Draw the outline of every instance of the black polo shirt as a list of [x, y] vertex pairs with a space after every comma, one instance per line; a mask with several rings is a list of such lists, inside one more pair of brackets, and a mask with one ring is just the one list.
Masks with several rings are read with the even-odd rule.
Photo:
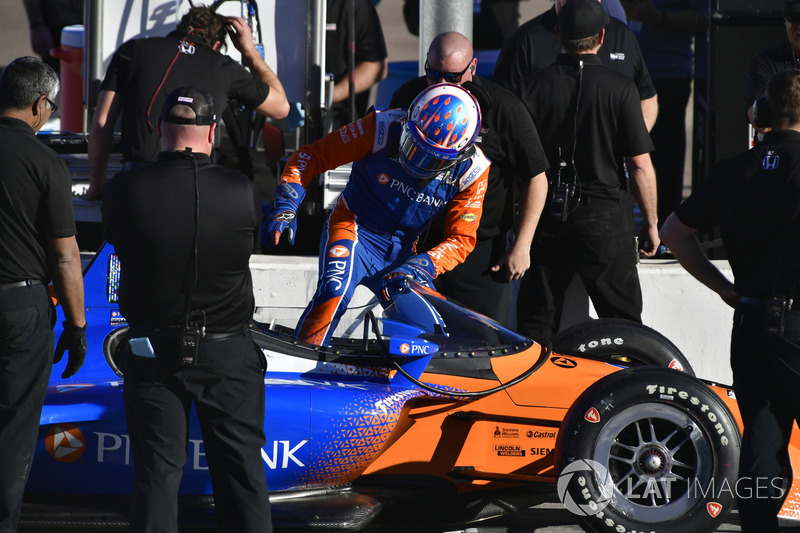
[[49, 281], [51, 277], [46, 251], [48, 239], [74, 236], [76, 232], [72, 204], [71, 179], [65, 163], [54, 151], [37, 139], [32, 128], [27, 123], [15, 118], [0, 117], [0, 284], [31, 280]]
[[735, 290], [742, 296], [765, 298], [773, 295], [773, 290], [797, 294], [800, 289], [800, 253], [796, 244], [800, 239], [800, 131], [783, 130], [767, 132], [762, 144], [743, 154], [719, 162], [712, 172], [676, 211], [676, 216], [689, 227], [700, 230], [710, 230], [719, 224], [725, 251], [735, 277]]
[[122, 96], [123, 103], [121, 127], [123, 160], [128, 161], [150, 162], [154, 160], [160, 149], [160, 143], [155, 130], [160, 112], [167, 95], [176, 88], [190, 85], [209, 91], [214, 96], [217, 113], [220, 118], [230, 100], [236, 100], [240, 104], [250, 108], [258, 107], [268, 96], [269, 86], [256, 78], [244, 67], [229, 57], [189, 37], [185, 43], [181, 44], [183, 37], [174, 33], [169, 36], [130, 40], [123, 44], [114, 54], [100, 89], [114, 91]]
[[[498, 58], [493, 80], [516, 94], [520, 94], [521, 87], [529, 73], [538, 71], [554, 63], [562, 51], [558, 37], [555, 32], [557, 17], [554, 6], [551, 9], [520, 26], [504, 44]], [[598, 53], [603, 65], [635, 81], [640, 101], [655, 96], [656, 92], [635, 35], [624, 23], [612, 17], [606, 28], [604, 41]]]
[[767, 49], [759, 53], [750, 61], [746, 75], [744, 95], [745, 109], [749, 109], [760, 96], [765, 95], [770, 81], [777, 73], [794, 68], [795, 59], [789, 42], [785, 39], [781, 44]]
[[[561, 54], [554, 64], [528, 78], [522, 98], [536, 125], [551, 167], [550, 175], [558, 166], [560, 157], [569, 163], [574, 146], [575, 168], [581, 185], [580, 192], [583, 200], [593, 199], [618, 200], [625, 196], [627, 189], [621, 170], [623, 157], [639, 155], [654, 150], [642, 116], [640, 102], [636, 88], [631, 80], [604, 67], [598, 57], [592, 54]], [[584, 61], [582, 80], [579, 74], [578, 57]], [[576, 105], [580, 86], [580, 102]]]
[[[482, 119], [481, 134], [477, 143], [492, 163], [490, 169], [482, 216], [477, 234], [479, 241], [504, 234], [514, 226], [513, 192], [515, 179], [528, 180], [548, 169], [548, 164], [535, 126], [521, 101], [511, 93], [494, 83], [476, 75], [471, 82], [465, 82], [464, 87], [471, 91], [478, 101], [481, 109]], [[423, 76], [405, 83], [393, 95], [390, 107], [407, 109], [419, 93], [427, 87], [427, 78]]]
[[254, 302], [249, 258], [257, 243], [261, 219], [260, 202], [253, 183], [243, 174], [211, 164], [208, 156], [196, 153], [199, 206], [196, 214], [195, 177], [191, 160], [184, 152], [161, 152], [156, 162], [141, 170], [120, 172], [110, 180], [103, 198], [102, 213], [109, 242], [114, 244], [122, 266], [119, 293], [120, 311], [132, 326], [144, 330], [183, 324], [190, 276], [194, 271], [193, 246], [197, 216], [200, 222], [197, 249], [197, 280], [192, 297], [192, 308], [205, 311], [207, 332], [230, 332], [244, 328], [252, 317]]

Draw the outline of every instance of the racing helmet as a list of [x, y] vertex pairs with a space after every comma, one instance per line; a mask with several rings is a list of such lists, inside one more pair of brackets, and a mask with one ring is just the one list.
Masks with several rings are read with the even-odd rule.
[[481, 112], [477, 100], [464, 88], [456, 84], [443, 83], [428, 87], [419, 94], [409, 108], [407, 120], [404, 125], [400, 141], [400, 162], [406, 172], [418, 178], [430, 178], [453, 166], [457, 163], [472, 156], [475, 150], [474, 143], [480, 131], [481, 121]]

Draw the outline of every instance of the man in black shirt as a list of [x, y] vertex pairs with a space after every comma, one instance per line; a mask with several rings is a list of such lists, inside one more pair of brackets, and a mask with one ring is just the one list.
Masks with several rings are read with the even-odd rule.
[[[211, 92], [217, 102], [221, 115], [231, 99], [268, 117], [279, 119], [288, 116], [289, 106], [282, 85], [255, 47], [250, 29], [244, 19], [219, 15], [207, 7], [193, 7], [181, 20], [176, 30], [168, 36], [132, 40], [123, 44], [115, 53], [102, 84], [92, 121], [89, 146], [90, 186], [85, 198], [92, 200], [100, 199], [107, 179], [107, 169], [115, 124], [121, 113], [122, 152], [123, 160], [131, 169], [153, 161], [159, 151], [159, 142], [155, 129], [155, 121], [168, 93], [177, 87], [192, 85]], [[249, 71], [219, 51], [228, 33]]]
[[[685, 269], [735, 309], [731, 342], [731, 364], [737, 401], [740, 408], [744, 427], [737, 494], [742, 531], [764, 533], [778, 532], [777, 514], [786, 495], [784, 481], [792, 482], [787, 447], [795, 421], [800, 421], [800, 404], [797, 393], [800, 383], [800, 311], [797, 304], [800, 293], [800, 253], [796, 244], [800, 238], [800, 72], [789, 70], [778, 73], [768, 87], [768, 97], [773, 119], [772, 127], [760, 145], [743, 154], [718, 163], [713, 172], [701, 185], [665, 222], [662, 229], [662, 238]], [[735, 278], [733, 284], [707, 259], [695, 235], [697, 230], [709, 230], [720, 227], [723, 244]]]
[[[492, 82], [474, 74], [477, 63], [469, 40], [458, 32], [446, 32], [435, 37], [428, 49], [426, 75], [407, 82], [396, 91], [390, 104], [391, 108], [408, 108], [419, 93], [426, 87], [445, 80], [461, 84], [473, 94], [480, 104], [482, 117], [481, 134], [477, 143], [492, 162], [475, 248], [464, 262], [435, 280], [437, 288], [466, 306], [506, 324], [513, 294], [511, 281], [520, 279], [530, 265], [530, 246], [547, 194], [547, 179], [544, 173], [548, 166], [535, 126], [518, 98]], [[437, 218], [419, 249], [423, 251], [441, 242], [443, 219]], [[515, 210], [514, 187], [522, 188], [516, 237], [512, 246], [508, 247], [508, 232], [514, 228], [517, 216]]]
[[640, 234], [641, 254], [652, 257], [658, 245], [655, 175], [649, 153], [653, 147], [644, 123], [635, 86], [631, 80], [604, 67], [596, 54], [603, 41], [609, 18], [597, 0], [568, 0], [559, 12], [558, 29], [565, 53], [559, 56], [556, 63], [529, 77], [522, 98], [534, 120], [550, 164], [550, 197], [533, 243], [531, 268], [523, 278], [518, 297], [517, 324], [518, 330], [535, 339], [548, 339], [559, 329], [565, 291], [576, 273], [580, 276], [599, 316], [641, 321], [642, 298], [637, 269], [636, 250], [632, 242], [635, 231], [630, 192], [620, 169], [624, 157], [631, 176], [630, 183], [643, 218]]
[[68, 378], [81, 368], [86, 352], [84, 301], [82, 271], [72, 207], [71, 180], [65, 164], [56, 153], [34, 137], [56, 109], [54, 102], [59, 84], [57, 74], [40, 59], [22, 56], [7, 66], [0, 80], [0, 376], [0, 440], [4, 448], [0, 458], [0, 532], [16, 532], [25, 485], [32, 462], [42, 408], [53, 363], [55, 310], [46, 286], [51, 278], [65, 317], [64, 331], [57, 345], [55, 362], [59, 361], [66, 349], [70, 351], [69, 362], [61, 377]]
[[135, 469], [131, 531], [177, 531], [177, 495], [186, 454], [190, 407], [194, 404], [199, 418], [214, 491], [217, 521], [221, 531], [262, 532], [271, 530], [266, 478], [261, 456], [265, 402], [263, 378], [266, 367], [264, 356], [256, 347], [247, 327], [255, 305], [248, 259], [256, 246], [261, 219], [260, 202], [253, 183], [243, 174], [211, 164], [210, 157], [216, 126], [212, 94], [192, 87], [176, 88], [168, 97], [157, 125], [163, 148], [156, 162], [143, 169], [118, 173], [110, 182], [103, 203], [103, 218], [109, 241], [114, 244], [122, 266], [119, 294], [119, 309], [132, 328], [132, 336], [122, 352], [122, 366], [125, 376], [124, 396]]
[[[555, 31], [558, 14], [566, 0], [555, 0], [553, 8], [521, 25], [504, 44], [498, 57], [494, 75], [494, 81], [514, 93], [520, 95], [527, 76], [554, 63], [557, 57], [562, 51], [558, 36]], [[658, 113], [656, 91], [652, 83], [647, 67], [644, 62], [638, 42], [632, 31], [622, 22], [612, 17], [605, 29], [604, 40], [597, 54], [603, 65], [631, 79], [636, 83], [645, 122], [649, 131], [654, 124]]]

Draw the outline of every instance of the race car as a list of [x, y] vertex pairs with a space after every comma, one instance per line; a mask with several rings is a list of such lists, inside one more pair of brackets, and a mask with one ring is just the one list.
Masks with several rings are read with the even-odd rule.
[[[367, 312], [361, 338], [335, 338], [329, 348], [294, 341], [291, 328], [252, 322], [253, 336], [267, 357], [265, 433], [268, 441], [262, 452], [275, 525], [308, 530], [360, 530], [394, 502], [417, 498], [486, 493], [537, 485], [556, 492], [560, 501], [593, 531], [715, 532], [734, 505], [740, 446], [740, 422], [732, 390], [694, 378], [689, 362], [669, 340], [643, 325], [617, 320], [597, 320], [566, 329], [549, 344], [535, 342], [454, 303], [431, 288], [404, 278], [387, 287], [388, 302], [380, 316]], [[111, 245], [104, 245], [84, 272], [89, 355], [77, 376], [63, 381], [54, 370], [43, 410], [35, 459], [26, 491], [26, 501], [44, 505], [50, 503], [103, 506], [123, 512], [134, 476], [122, 396], [125, 381], [116, 358], [128, 328], [116, 305], [120, 267]], [[199, 425], [193, 414], [188, 458], [180, 493], [182, 506], [209, 511], [202, 516], [213, 521], [211, 484]], [[781, 516], [798, 519], [798, 493], [788, 492]], [[22, 519], [46, 524], [47, 515], [26, 513]]]

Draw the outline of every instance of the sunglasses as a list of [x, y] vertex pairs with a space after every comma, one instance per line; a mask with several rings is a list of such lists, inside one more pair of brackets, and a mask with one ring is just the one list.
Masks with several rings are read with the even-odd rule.
[[58, 111], [59, 107], [58, 105], [48, 98], [46, 94], [42, 93], [40, 93], [40, 95], [45, 97], [45, 101], [50, 105], [51, 109], [51, 113], [54, 114]]
[[459, 83], [466, 72], [472, 65], [472, 59], [470, 62], [462, 71], [456, 73], [440, 72], [429, 68], [428, 63], [426, 59], [425, 68], [426, 76], [435, 82], [440, 82], [443, 77], [445, 81], [449, 83]]

